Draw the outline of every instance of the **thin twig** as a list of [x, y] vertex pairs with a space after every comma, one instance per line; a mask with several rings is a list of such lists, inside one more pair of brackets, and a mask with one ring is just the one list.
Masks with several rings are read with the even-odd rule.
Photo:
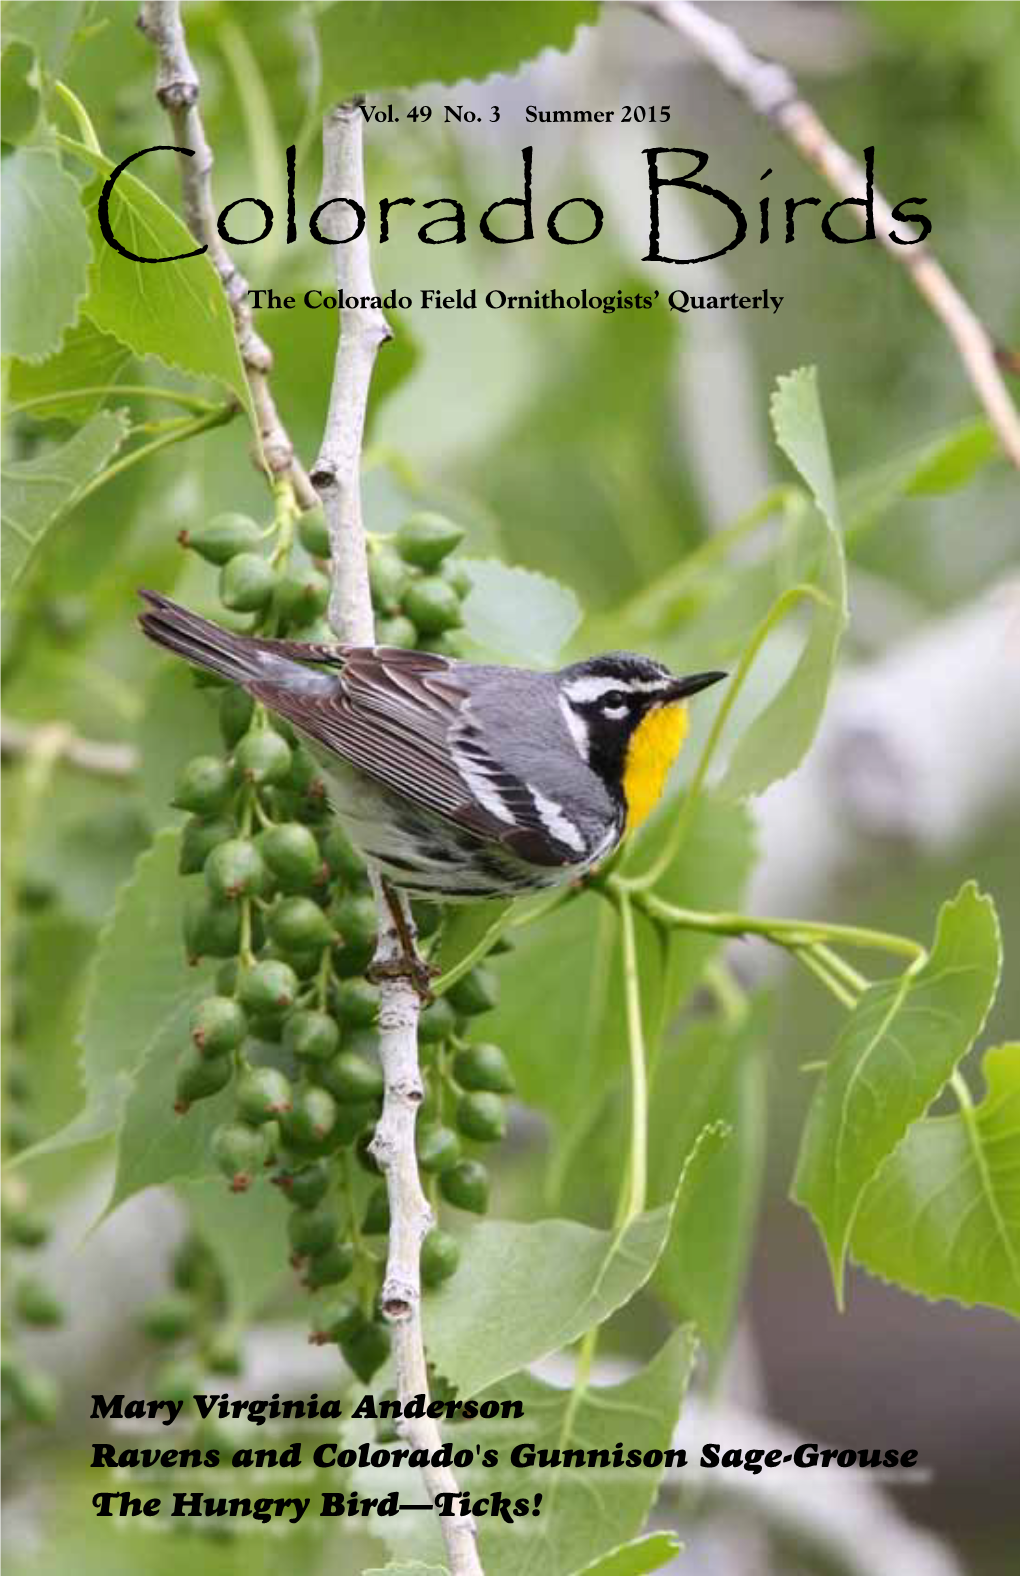
[[[385, 1175], [391, 1224], [381, 1306], [392, 1332], [398, 1396], [404, 1406], [413, 1396], [429, 1394], [421, 1321], [420, 1248], [434, 1220], [419, 1180], [415, 1146], [415, 1124], [423, 1093], [416, 1037], [421, 1000], [407, 968], [400, 970], [401, 944], [380, 879], [374, 879], [380, 929], [375, 964], [380, 984], [379, 1045], [385, 1084], [384, 1108], [370, 1148]], [[381, 311], [357, 306], [343, 311], [326, 427], [312, 478], [321, 498], [330, 535], [333, 573], [329, 612], [331, 625], [341, 642], [372, 645], [374, 628], [360, 487], [361, 456], [369, 388], [377, 352], [391, 334]], [[340, 196], [351, 198], [364, 209], [362, 117], [356, 104], [343, 104], [326, 115], [323, 128], [323, 203]], [[336, 242], [336, 276], [341, 297], [374, 296], [367, 233], [354, 237], [355, 210], [340, 201], [325, 211], [321, 230]], [[456, 1516], [440, 1518], [450, 1576], [481, 1576], [473, 1518]], [[410, 1446], [433, 1455], [443, 1443], [435, 1420], [425, 1416], [403, 1419], [401, 1428]], [[422, 1473], [428, 1495], [459, 1492], [449, 1467], [427, 1466]], [[412, 936], [411, 918], [404, 904], [404, 919]]]
[[179, 161], [186, 222], [195, 238], [205, 244], [233, 314], [235, 336], [253, 403], [265, 462], [273, 478], [288, 477], [301, 508], [313, 508], [318, 500], [277, 411], [268, 380], [273, 364], [272, 353], [254, 327], [247, 281], [237, 268], [219, 234], [211, 180], [213, 157], [198, 107], [200, 80], [189, 55], [178, 0], [142, 0], [137, 23], [156, 49], [158, 62], [155, 94], [171, 121], [176, 146], [193, 149], [193, 156], [181, 155]]
[[42, 741], [51, 741], [53, 756], [76, 768], [95, 775], [121, 778], [133, 775], [139, 764], [137, 751], [129, 744], [89, 740], [78, 735], [65, 723], [52, 723], [33, 725], [5, 717], [0, 723], [0, 755], [7, 759], [31, 755]]
[[[731, 27], [707, 14], [689, 0], [640, 0], [641, 8], [685, 39], [750, 106], [779, 129], [805, 159], [841, 197], [860, 196], [864, 183], [864, 171], [835, 140], [810, 104], [800, 97], [794, 78], [783, 65], [755, 56]], [[1020, 469], [1020, 417], [1000, 372], [1001, 354], [988, 331], [924, 243], [900, 245], [889, 234], [899, 234], [901, 242], [911, 238], [880, 192], [874, 191], [875, 237], [889, 255], [906, 269], [914, 285], [943, 324], [954, 343], [966, 373], [1009, 459]], [[858, 223], [866, 222], [860, 209], [852, 210]]]

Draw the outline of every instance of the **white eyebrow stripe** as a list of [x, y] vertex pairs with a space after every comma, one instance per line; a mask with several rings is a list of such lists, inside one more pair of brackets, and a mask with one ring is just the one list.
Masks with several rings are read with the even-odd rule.
[[582, 854], [587, 851], [587, 845], [575, 823], [567, 816], [560, 804], [548, 798], [530, 784], [528, 784], [535, 808], [548, 832], [560, 842]]
[[596, 700], [610, 691], [619, 690], [634, 694], [654, 693], [669, 688], [675, 680], [668, 676], [654, 680], [634, 680], [608, 677], [588, 676], [569, 681], [565, 687], [565, 693], [568, 700], [583, 703]]
[[559, 706], [572, 740], [583, 762], [588, 763], [589, 730], [585, 719], [576, 712], [566, 695], [561, 693], [559, 697]]

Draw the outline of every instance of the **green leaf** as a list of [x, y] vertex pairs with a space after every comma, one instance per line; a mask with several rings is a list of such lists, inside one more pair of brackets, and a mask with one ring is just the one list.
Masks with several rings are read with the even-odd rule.
[[[743, 806], [703, 791], [694, 804], [679, 853], [656, 884], [656, 894], [664, 900], [682, 906], [695, 906], [715, 912], [740, 909], [756, 857], [755, 827], [749, 811]], [[722, 937], [678, 930], [670, 933], [668, 991], [671, 1009], [683, 1003], [698, 982], [706, 965], [722, 945]], [[645, 834], [636, 839], [626, 866], [627, 873], [650, 867], [668, 836], [673, 819], [686, 811], [675, 799], [667, 803]]]
[[[642, 1532], [665, 1466], [626, 1470], [510, 1465], [510, 1451], [524, 1442], [536, 1451], [566, 1449], [613, 1451], [622, 1442], [624, 1449], [664, 1452], [670, 1445], [694, 1357], [695, 1343], [689, 1328], [677, 1329], [645, 1368], [618, 1386], [588, 1387], [576, 1393], [547, 1385], [523, 1372], [484, 1392], [484, 1399], [520, 1401], [524, 1411], [521, 1419], [456, 1422], [446, 1428], [453, 1450], [466, 1446], [499, 1450], [499, 1470], [487, 1470], [476, 1465], [458, 1471], [459, 1486], [473, 1495], [490, 1495], [497, 1487], [512, 1498], [541, 1496], [537, 1514], [515, 1519], [511, 1528], [497, 1518], [479, 1517], [479, 1555], [487, 1576], [559, 1576], [597, 1562]], [[441, 1536], [435, 1518], [399, 1516], [378, 1523], [376, 1530], [397, 1557], [404, 1553], [426, 1559], [442, 1557]], [[379, 1495], [386, 1487], [399, 1486], [402, 1499], [413, 1500], [421, 1491], [418, 1475], [405, 1469], [382, 1480], [379, 1469], [363, 1468], [354, 1474], [357, 1491]], [[606, 1570], [616, 1573], [654, 1569], [654, 1565], [609, 1564]]]
[[129, 170], [120, 175], [109, 198], [110, 230], [129, 251], [148, 258], [181, 257], [180, 261], [137, 263], [121, 255], [102, 237], [97, 210], [101, 187], [114, 168], [107, 159], [75, 143], [74, 154], [92, 165], [100, 174], [82, 193], [94, 253], [83, 310], [96, 325], [141, 355], [151, 354], [193, 376], [214, 378], [231, 390], [250, 413], [250, 396], [233, 332], [232, 317], [218, 276], [207, 256], [183, 256], [195, 250], [196, 242], [180, 219]]
[[83, 6], [78, 0], [6, 0], [2, 13], [3, 40], [18, 39], [31, 46], [47, 71], [54, 76], [59, 74], [75, 33]]
[[39, 95], [28, 79], [35, 65], [34, 53], [29, 46], [19, 41], [4, 46], [0, 66], [0, 100], [3, 106], [3, 141], [18, 144], [30, 138], [37, 123], [40, 105]]
[[839, 523], [835, 483], [818, 392], [817, 368], [799, 368], [791, 373], [777, 378], [777, 385], [770, 404], [770, 414], [776, 441], [808, 486], [817, 506], [830, 526], [835, 529]]
[[47, 147], [20, 147], [2, 159], [0, 178], [2, 193], [2, 239], [0, 247], [3, 305], [2, 353], [37, 361], [57, 351], [65, 330], [75, 321], [87, 290], [89, 260], [92, 254], [87, 221], [81, 210], [78, 185], [62, 167], [56, 153]]
[[48, 447], [32, 459], [13, 461], [3, 467], [2, 562], [0, 593], [4, 601], [25, 572], [35, 551], [47, 531], [72, 509], [88, 483], [103, 470], [129, 434], [130, 424], [124, 411], [98, 413], [62, 445]]
[[964, 487], [997, 452], [995, 437], [987, 420], [979, 418], [961, 424], [928, 440], [887, 461], [854, 474], [840, 486], [840, 499], [848, 537], [864, 532], [880, 522], [896, 504], [905, 498], [946, 493]]
[[466, 632], [476, 644], [496, 658], [535, 667], [552, 666], [580, 622], [581, 611], [573, 591], [539, 572], [509, 567], [495, 560], [464, 560], [472, 585], [463, 605]]
[[802, 369], [779, 379], [771, 410], [776, 439], [809, 486], [818, 510], [801, 511], [793, 521], [784, 570], [784, 589], [754, 636], [756, 640], [786, 606], [803, 601], [810, 606], [810, 628], [799, 657], [787, 679], [736, 744], [723, 785], [725, 792], [738, 797], [762, 792], [771, 783], [789, 774], [802, 760], [813, 739], [824, 708], [841, 636], [847, 620], [847, 597], [844, 556], [839, 530], [835, 488], [814, 369]]
[[152, 847], [140, 856], [131, 879], [122, 887], [113, 911], [101, 934], [91, 969], [80, 1034], [85, 1108], [66, 1128], [36, 1148], [36, 1153], [60, 1150], [109, 1135], [119, 1128], [139, 1070], [153, 1051], [184, 1043], [190, 1009], [205, 988], [187, 968], [181, 937], [182, 884], [177, 875], [177, 834], [169, 831], [159, 834]]
[[923, 967], [868, 987], [849, 1016], [813, 1097], [801, 1143], [792, 1196], [811, 1213], [825, 1242], [838, 1300], [842, 1300], [845, 1255], [865, 1190], [911, 1126], [927, 1111], [980, 1031], [995, 995], [1001, 958], [998, 923], [993, 901], [968, 882], [940, 911], [932, 950]]
[[881, 1278], [931, 1299], [950, 1298], [967, 1306], [984, 1303], [1020, 1317], [1020, 1042], [988, 1049], [982, 1061], [987, 1093], [977, 1108], [966, 1104], [953, 1114], [916, 1121], [864, 1193], [849, 1249], [855, 1261]]
[[[96, 411], [110, 393], [116, 395], [115, 380], [130, 357], [130, 351], [112, 337], [102, 332], [86, 317], [68, 330], [58, 351], [40, 364], [16, 360], [12, 361], [7, 394], [13, 406], [30, 405], [29, 413], [36, 422], [54, 418], [81, 424]], [[77, 390], [104, 389], [107, 394], [82, 394], [77, 398], [68, 398]], [[48, 402], [46, 395], [61, 396]]]
[[493, 899], [461, 905], [452, 905], [445, 914], [437, 952], [433, 960], [443, 976], [452, 972], [479, 946], [491, 947], [505, 928], [505, 922], [512, 910], [512, 900]]
[[[522, 928], [510, 927], [515, 949], [497, 960], [501, 989], [499, 1005], [479, 1025], [480, 1032], [502, 1045], [511, 1059], [523, 1101], [549, 1115], [563, 1136], [554, 1151], [554, 1197], [577, 1151], [601, 1117], [608, 1090], [620, 1091], [619, 1079], [628, 1062], [617, 919], [606, 903], [594, 895], [581, 895], [553, 913]], [[716, 910], [738, 908], [753, 861], [753, 834], [748, 814], [742, 806], [703, 794], [694, 807], [681, 850], [659, 888], [666, 899]], [[650, 925], [639, 914], [636, 918], [646, 1031], [652, 1043], [658, 1032], [660, 1001], [665, 997], [669, 1014], [687, 998], [721, 940], [711, 936], [676, 933], [670, 940], [666, 977], [658, 944]], [[677, 808], [670, 805], [638, 843], [634, 867], [643, 869], [654, 856]], [[678, 1162], [696, 1135], [697, 1128], [673, 1150], [671, 1192]], [[616, 1170], [622, 1150], [610, 1162]]]
[[276, 1190], [260, 1185], [243, 1194], [232, 1194], [221, 1175], [213, 1179], [178, 1181], [175, 1189], [191, 1206], [195, 1231], [210, 1245], [226, 1278], [232, 1313], [239, 1321], [250, 1320], [258, 1314], [286, 1274], [288, 1255], [285, 1203]]
[[574, 1573], [574, 1576], [645, 1576], [661, 1568], [681, 1551], [679, 1539], [671, 1532], [657, 1532], [619, 1546]]
[[375, 1567], [364, 1572], [362, 1576], [449, 1576], [447, 1566], [425, 1565], [417, 1561], [407, 1562], [391, 1563], [384, 1567]]
[[462, 1259], [457, 1275], [424, 1301], [425, 1338], [432, 1362], [464, 1395], [473, 1395], [507, 1375], [569, 1345], [626, 1303], [650, 1276], [667, 1239], [674, 1206], [670, 1203], [638, 1217], [621, 1233], [601, 1231], [567, 1220], [546, 1220], [530, 1223], [491, 1221], [471, 1227], [462, 1238]]
[[454, 9], [442, 0], [365, 0], [358, 4], [334, 4], [316, 15], [322, 59], [321, 103], [324, 108], [358, 94], [385, 88], [408, 87], [421, 82], [451, 84], [466, 78], [478, 80], [497, 72], [511, 72], [546, 48], [569, 49], [579, 24], [596, 22], [599, 7], [592, 1], [561, 0], [556, 6], [525, 0], [511, 7], [490, 5], [489, 0], [464, 0]]
[[767, 1110], [763, 1045], [766, 1029], [765, 1003], [758, 1002], [739, 1024], [696, 1023], [659, 1055], [650, 1090], [649, 1172], [653, 1198], [665, 1197], [673, 1188], [677, 1153], [688, 1155], [669, 1238], [651, 1282], [679, 1319], [691, 1321], [717, 1358], [725, 1352], [747, 1267], [764, 1163]]

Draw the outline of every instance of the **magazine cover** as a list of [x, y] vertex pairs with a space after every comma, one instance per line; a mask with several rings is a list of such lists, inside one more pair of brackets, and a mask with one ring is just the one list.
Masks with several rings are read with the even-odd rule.
[[5, 1569], [12, 1576], [643, 1576], [1002, 1576], [1016, 1567], [1020, 1454], [1020, 808], [1020, 315], [1013, 222], [1020, 137], [1020, 6], [1004, 3], [373, 0], [10, 0], [2, 6], [3, 780], [3, 1402]]

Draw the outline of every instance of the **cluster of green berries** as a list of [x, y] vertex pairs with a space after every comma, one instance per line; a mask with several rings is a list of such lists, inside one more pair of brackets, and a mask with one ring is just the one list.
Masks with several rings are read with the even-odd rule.
[[[5, 1428], [20, 1422], [42, 1425], [53, 1423], [59, 1404], [58, 1388], [50, 1375], [24, 1358], [17, 1350], [16, 1332], [19, 1326], [37, 1330], [54, 1329], [64, 1323], [65, 1308], [44, 1278], [24, 1264], [50, 1237], [51, 1225], [47, 1215], [33, 1204], [27, 1183], [21, 1174], [8, 1172], [4, 1177], [0, 1210], [0, 1231], [7, 1271], [4, 1278], [4, 1349], [0, 1367], [0, 1415]], [[11, 1043], [5, 1055], [3, 1148], [5, 1160], [35, 1141], [30, 1114], [30, 1086], [23, 1059], [15, 1042], [23, 1035], [26, 1026], [24, 1001], [16, 983], [12, 986], [13, 1002]]]
[[[199, 889], [186, 911], [185, 942], [191, 960], [216, 959], [215, 992], [197, 1003], [177, 1070], [174, 1108], [183, 1115], [195, 1101], [224, 1095], [230, 1111], [211, 1136], [212, 1159], [234, 1191], [246, 1191], [268, 1167], [287, 1202], [291, 1262], [314, 1297], [312, 1341], [337, 1343], [354, 1372], [367, 1381], [389, 1354], [389, 1332], [377, 1305], [384, 1257], [373, 1240], [390, 1228], [385, 1186], [369, 1148], [385, 1092], [376, 1047], [377, 990], [363, 977], [375, 953], [376, 909], [363, 862], [331, 814], [318, 765], [287, 725], [270, 717], [241, 690], [217, 685], [222, 753], [191, 759], [179, 778], [174, 803], [189, 815], [181, 836], [180, 869]], [[464, 1147], [494, 1142], [506, 1130], [502, 1099], [513, 1087], [505, 1060], [495, 1047], [464, 1045], [469, 1021], [495, 1004], [495, 983], [490, 971], [479, 967], [423, 1013], [420, 1027], [427, 1095], [419, 1124], [419, 1159], [433, 1198], [479, 1214], [488, 1207], [489, 1181], [484, 1165]], [[253, 630], [315, 642], [333, 639], [326, 624], [328, 535], [321, 513], [313, 511], [266, 528], [233, 513], [180, 536], [183, 543], [220, 568], [220, 599], [230, 611], [254, 613]], [[379, 643], [452, 653], [468, 579], [451, 555], [464, 533], [438, 514], [413, 515], [392, 538], [370, 542], [369, 573]], [[437, 1227], [422, 1244], [422, 1282], [436, 1286], [455, 1271], [459, 1251], [455, 1237]], [[423, 937], [441, 925], [440, 910], [424, 904], [414, 914]]]
[[186, 1237], [174, 1254], [171, 1267], [172, 1288], [143, 1305], [136, 1320], [141, 1333], [165, 1355], [153, 1379], [154, 1393], [190, 1406], [194, 1395], [202, 1390], [202, 1375], [237, 1377], [244, 1368], [239, 1336], [230, 1318], [227, 1284], [212, 1249], [193, 1232]]
[[[334, 639], [323, 618], [329, 598], [329, 579], [322, 566], [331, 555], [328, 533], [322, 512], [313, 509], [299, 517], [295, 543], [290, 530], [281, 544], [278, 533], [239, 513], [222, 513], [200, 527], [180, 532], [179, 541], [219, 568], [219, 597], [231, 612], [254, 614], [275, 632], [314, 642]], [[463, 529], [436, 512], [422, 511], [409, 517], [394, 536], [369, 540], [369, 575], [379, 644], [458, 655], [454, 633], [463, 622], [461, 604], [471, 585], [466, 568], [451, 556], [463, 537]], [[276, 545], [265, 550], [272, 537]]]

